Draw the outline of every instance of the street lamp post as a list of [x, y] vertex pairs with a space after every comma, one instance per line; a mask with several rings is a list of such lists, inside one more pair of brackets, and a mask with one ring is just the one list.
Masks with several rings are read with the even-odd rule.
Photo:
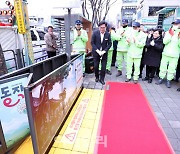
[[68, 56], [68, 60], [70, 60], [71, 52], [72, 51], [71, 38], [70, 34], [71, 30], [71, 9], [74, 8], [80, 8], [81, 4], [82, 4], [82, 0], [68, 0], [61, 2], [58, 4], [57, 0], [56, 3], [53, 3], [57, 5], [53, 7], [54, 9], [61, 8], [66, 8], [68, 11], [68, 15], [64, 17], [66, 18], [68, 19], [65, 19], [67, 22], [65, 26], [65, 31], [67, 32], [66, 35], [66, 52]]
[[70, 59], [70, 57], [72, 49], [71, 40], [70, 42], [71, 38], [70, 34], [71, 28], [71, 8], [67, 8], [68, 10], [68, 15], [66, 21], [67, 19], [67, 25], [65, 25], [65, 31], [67, 31], [66, 36], [67, 37], [66, 40], [67, 40], [66, 47], [66, 52], [68, 56], [68, 62]]

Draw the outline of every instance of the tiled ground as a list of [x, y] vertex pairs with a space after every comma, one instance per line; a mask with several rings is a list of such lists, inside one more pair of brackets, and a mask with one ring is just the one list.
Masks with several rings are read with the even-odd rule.
[[[97, 141], [97, 137], [96, 137], [98, 129], [99, 121], [101, 112], [104, 93], [104, 91], [102, 90], [94, 90], [84, 89], [70, 114], [59, 134], [56, 138], [56, 139], [49, 153], [52, 154], [85, 154], [83, 153], [89, 154], [93, 154], [94, 152], [95, 144]], [[77, 129], [76, 133], [74, 133], [75, 129], [71, 129], [69, 128], [77, 122], [73, 122], [74, 119], [78, 120], [82, 116], [80, 116], [83, 110], [79, 110], [85, 107], [83, 106], [82, 105], [84, 100], [88, 100], [88, 104], [85, 106], [87, 106], [83, 113], [85, 113], [82, 119], [82, 123], [78, 121], [79, 127], [80, 125], [79, 129]], [[67, 139], [67, 134], [72, 134], [72, 132], [77, 135], [74, 135]], [[65, 137], [65, 140], [62, 138]]]
[[[161, 124], [172, 145], [174, 150], [176, 154], [180, 154], [180, 92], [175, 91], [179, 86], [180, 88], [180, 83], [173, 82], [172, 84], [172, 88], [166, 88], [165, 84], [159, 85], [154, 84], [158, 81], [156, 77], [151, 84], [147, 83], [146, 81], [142, 81], [142, 79], [139, 79], [139, 83], [144, 91], [144, 92]], [[104, 87], [100, 83], [96, 83], [95, 80], [94, 74], [86, 74], [83, 85], [85, 88], [92, 89], [104, 89]], [[112, 75], [106, 75], [106, 77], [105, 81], [122, 82], [124, 82], [125, 78], [125, 74], [123, 71], [123, 75], [119, 77], [115, 76], [117, 72], [115, 67], [112, 67]]]

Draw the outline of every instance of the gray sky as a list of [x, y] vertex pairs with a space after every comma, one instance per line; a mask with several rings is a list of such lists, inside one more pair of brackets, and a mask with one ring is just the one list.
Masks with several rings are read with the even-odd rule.
[[[74, 5], [78, 3], [79, 3], [80, 0], [58, 0], [60, 1], [54, 0], [28, 0], [28, 5], [29, 15], [31, 16], [33, 15], [41, 17], [48, 17], [48, 18], [53, 14], [64, 14], [65, 12], [65, 10], [63, 9], [52, 9], [54, 3], [57, 6], [67, 5], [67, 3], [71, 3], [69, 4]], [[110, 9], [109, 16], [111, 19], [115, 19], [117, 14], [120, 12], [121, 1], [123, 0], [118, 0], [114, 6]], [[0, 8], [4, 8], [5, 6], [7, 9], [7, 5], [5, 5], [5, 1], [7, 0], [0, 0]], [[81, 13], [81, 9], [72, 9], [72, 12], [77, 11], [75, 12]], [[13, 0], [11, 0], [10, 1], [13, 5]], [[117, 7], [118, 6], [120, 7]]]
[[[53, 5], [51, 4], [55, 4], [55, 6], [59, 6], [66, 5], [68, 2], [69, 1], [71, 5], [74, 5], [75, 1], [81, 1], [79, 0], [63, 0], [65, 1], [59, 0], [61, 1], [53, 0], [49, 1], [41, 0], [30, 0], [28, 1], [29, 5], [28, 7], [29, 9], [29, 13], [30, 15], [34, 15], [38, 14], [40, 15], [51, 14], [52, 11], [52, 15], [53, 14], [57, 12], [62, 13], [64, 12], [63, 9], [56, 9], [56, 11], [53, 11], [52, 9]], [[120, 10], [121, 2], [123, 0], [118, 0], [114, 6], [113, 4], [113, 6], [110, 10], [109, 14], [111, 17], [112, 18], [116, 17], [117, 13], [118, 14]], [[77, 9], [72, 9], [72, 11], [76, 10], [77, 12]], [[79, 9], [79, 13], [81, 13], [81, 9]], [[120, 7], [117, 7], [118, 6]]]

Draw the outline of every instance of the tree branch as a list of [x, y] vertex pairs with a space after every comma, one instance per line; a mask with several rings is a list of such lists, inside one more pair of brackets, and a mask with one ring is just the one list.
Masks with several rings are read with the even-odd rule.
[[[84, 0], [82, 4], [82, 12], [84, 16], [92, 21], [92, 28], [99, 24], [99, 22], [106, 19], [106, 15], [107, 16], [112, 5], [113, 5], [118, 1], [116, 0]], [[90, 7], [90, 11], [89, 9]]]

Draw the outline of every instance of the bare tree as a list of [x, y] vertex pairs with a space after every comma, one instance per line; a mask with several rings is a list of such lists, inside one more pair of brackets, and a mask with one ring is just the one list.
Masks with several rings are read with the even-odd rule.
[[88, 19], [92, 21], [92, 27], [95, 27], [100, 21], [105, 20], [106, 20], [106, 18], [112, 5], [116, 3], [118, 1], [116, 0], [83, 0], [82, 7], [83, 16], [84, 16]]

